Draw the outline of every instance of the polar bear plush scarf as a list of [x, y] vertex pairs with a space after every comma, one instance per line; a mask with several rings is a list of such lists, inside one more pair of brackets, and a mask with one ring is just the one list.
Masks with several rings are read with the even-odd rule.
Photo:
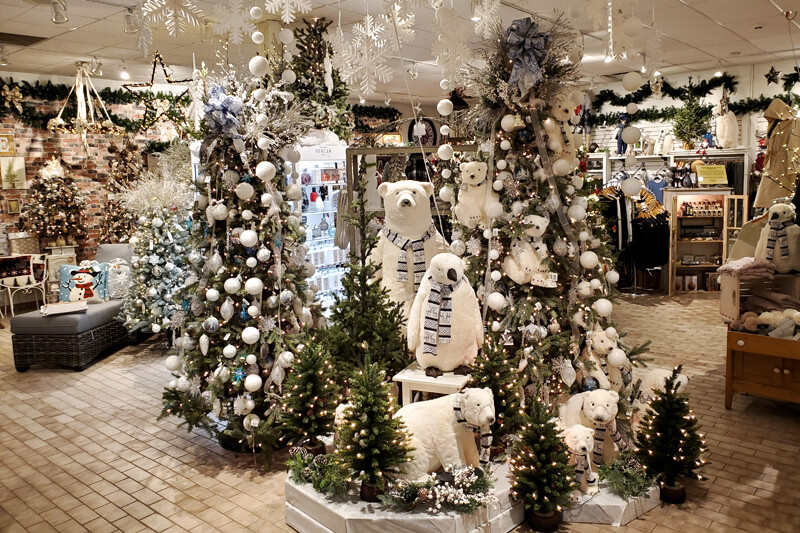
[[402, 250], [398, 257], [397, 270], [397, 282], [406, 282], [408, 279], [408, 273], [409, 253], [413, 256], [414, 287], [416, 292], [419, 288], [420, 282], [424, 276], [426, 269], [424, 246], [425, 242], [430, 238], [435, 235], [435, 228], [432, 224], [429, 229], [418, 239], [412, 240], [404, 237], [398, 233], [384, 227], [383, 231], [387, 239]]
[[440, 342], [447, 345], [450, 341], [451, 331], [452, 299], [452, 294], [460, 285], [462, 280], [450, 285], [440, 283], [430, 278], [431, 287], [427, 302], [424, 326], [423, 353], [437, 355], [437, 345]]
[[485, 471], [488, 464], [490, 459], [490, 454], [493, 437], [490, 426], [477, 427], [467, 423], [465, 418], [461, 410], [461, 404], [464, 392], [460, 391], [455, 395], [454, 404], [454, 413], [457, 422], [472, 430], [480, 430], [480, 440], [481, 448], [479, 460], [482, 467]]
[[773, 258], [776, 244], [780, 247], [780, 254], [782, 258], [787, 259], [789, 258], [787, 228], [795, 223], [792, 221], [785, 221], [783, 222], [770, 222], [766, 251], [766, 260], [772, 260]]

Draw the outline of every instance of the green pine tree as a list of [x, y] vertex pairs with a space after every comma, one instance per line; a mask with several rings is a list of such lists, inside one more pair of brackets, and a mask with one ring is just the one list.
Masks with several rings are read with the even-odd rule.
[[365, 179], [360, 179], [357, 199], [353, 203], [354, 216], [350, 217], [350, 221], [357, 230], [359, 238], [356, 246], [351, 247], [348, 271], [342, 279], [343, 296], [336, 296], [336, 301], [331, 308], [330, 327], [326, 332], [326, 342], [333, 357], [337, 372], [343, 379], [355, 372], [368, 359], [393, 374], [410, 364], [405, 339], [402, 333], [403, 325], [402, 306], [390, 299], [387, 292], [377, 283], [372, 282], [378, 267], [367, 259], [377, 244], [378, 236], [371, 234], [368, 228], [376, 213], [366, 211], [365, 200]]
[[539, 398], [528, 408], [525, 422], [517, 440], [513, 445], [511, 457], [512, 494], [514, 498], [523, 501], [526, 509], [538, 514], [546, 516], [558, 511], [569, 502], [569, 495], [576, 487], [574, 468], [568, 464], [567, 448], [559, 435], [555, 422], [550, 419], [555, 416], [550, 407]]
[[18, 172], [14, 169], [13, 159], [9, 159], [6, 169], [6, 180], [10, 187], [8, 188], [16, 188], [17, 184], [16, 182], [18, 177]]
[[311, 449], [320, 445], [319, 437], [333, 432], [334, 410], [341, 398], [336, 393], [337, 387], [332, 378], [333, 367], [328, 358], [325, 348], [315, 339], [309, 338], [302, 350], [295, 358], [291, 372], [287, 376], [284, 385], [282, 420], [283, 441], [301, 442]]
[[699, 476], [697, 472], [704, 462], [699, 456], [705, 451], [703, 439], [699, 432], [699, 425], [688, 404], [688, 395], [677, 393], [676, 380], [683, 367], [679, 365], [665, 382], [664, 390], [656, 391], [656, 395], [644, 416], [636, 440], [636, 455], [649, 476], [659, 482], [660, 486], [674, 487], [680, 478]]
[[522, 414], [520, 410], [523, 392], [520, 378], [516, 371], [517, 367], [511, 360], [513, 354], [509, 353], [504, 345], [499, 342], [490, 339], [484, 345], [476, 360], [472, 373], [471, 387], [483, 388], [488, 387], [493, 391], [496, 417], [496, 422], [492, 425], [493, 439], [494, 443], [500, 444], [502, 437], [514, 433], [520, 427]]
[[353, 117], [347, 102], [349, 90], [341, 78], [339, 71], [331, 66], [332, 48], [326, 39], [327, 29], [332, 23], [323, 17], [311, 21], [303, 20], [305, 26], [293, 29], [298, 51], [289, 67], [297, 74], [297, 79], [290, 87], [303, 109], [303, 113], [313, 119], [315, 128], [329, 129], [343, 139], [349, 137], [353, 127]]
[[384, 370], [377, 365], [369, 363], [353, 374], [349, 381], [351, 406], [346, 409], [340, 432], [340, 444], [336, 451], [363, 484], [384, 490], [386, 478], [400, 471], [404, 463], [409, 460], [409, 454], [412, 450], [409, 441], [409, 436], [401, 419], [393, 418], [396, 408]]
[[123, 190], [131, 188], [143, 173], [140, 150], [132, 139], [125, 138], [120, 146], [111, 141], [108, 150], [111, 155], [109, 175], [105, 185], [107, 200], [101, 225], [101, 242], [115, 243], [128, 241], [134, 232], [136, 217], [134, 213], [126, 209], [121, 205], [120, 194]]
[[693, 143], [708, 131], [709, 125], [710, 112], [708, 108], [701, 105], [698, 97], [693, 95], [690, 90], [689, 96], [684, 101], [684, 105], [676, 110], [673, 120], [673, 132], [676, 138], [686, 143]]

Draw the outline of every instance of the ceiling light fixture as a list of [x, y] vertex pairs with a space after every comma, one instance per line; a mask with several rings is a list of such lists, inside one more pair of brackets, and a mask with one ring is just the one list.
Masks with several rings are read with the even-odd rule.
[[67, 0], [52, 0], [51, 2], [52, 16], [51, 21], [56, 24], [63, 24], [67, 23], [69, 19], [67, 9]]
[[604, 62], [607, 63], [609, 63], [613, 61], [613, 57], [610, 55], [606, 55], [604, 58]]
[[129, 8], [124, 16], [124, 33], [129, 34], [138, 32], [138, 27], [136, 24], [136, 18], [132, 8]]
[[724, 67], [723, 63], [720, 59], [717, 63], [715, 73], [714, 71], [714, 76], [717, 77], [722, 77], [723, 75], [723, 67]]
[[652, 76], [656, 77], [661, 76], [661, 73], [659, 69], [656, 69]]
[[359, 104], [363, 105], [364, 103], [365, 105], [365, 98], [363, 96], [359, 95]]
[[125, 64], [124, 60], [122, 60], [122, 68], [120, 74], [120, 79], [125, 80], [129, 80], [131, 76], [127, 69], [127, 67]]
[[10, 64], [9, 55], [7, 49], [3, 46], [1, 47], [0, 48], [0, 66], [6, 66]]

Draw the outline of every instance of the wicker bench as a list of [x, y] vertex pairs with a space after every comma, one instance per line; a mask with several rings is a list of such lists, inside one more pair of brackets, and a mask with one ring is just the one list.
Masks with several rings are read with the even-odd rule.
[[115, 319], [122, 307], [122, 300], [113, 300], [103, 303], [89, 305], [86, 313], [74, 313], [43, 317], [38, 310], [13, 317], [11, 323], [12, 340], [15, 367], [18, 372], [25, 372], [34, 364], [43, 363], [65, 365], [81, 371], [101, 353], [127, 343], [131, 340], [122, 323]]

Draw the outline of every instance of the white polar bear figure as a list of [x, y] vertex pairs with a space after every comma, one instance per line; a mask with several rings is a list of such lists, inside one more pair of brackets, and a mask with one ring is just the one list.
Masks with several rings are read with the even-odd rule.
[[455, 371], [460, 374], [468, 373], [484, 340], [484, 327], [480, 308], [475, 292], [464, 275], [464, 261], [453, 253], [442, 253], [433, 257], [412, 305], [407, 330], [407, 347], [415, 353], [418, 362], [428, 375], [436, 377], [445, 372]]
[[718, 148], [733, 148], [738, 145], [739, 135], [739, 126], [735, 114], [729, 110], [722, 115], [722, 108], [719, 104], [713, 108], [713, 114], [715, 118], [716, 139]]
[[767, 223], [762, 230], [753, 255], [757, 258], [769, 260], [775, 265], [775, 270], [780, 273], [785, 273], [795, 270], [800, 270], [800, 226], [795, 224], [795, 205], [780, 203], [769, 208], [767, 219]]
[[[581, 353], [581, 357], [578, 365], [581, 372], [581, 376], [584, 381], [588, 376], [597, 380], [598, 388], [620, 392], [625, 385], [624, 374], [631, 372], [631, 365], [624, 351], [617, 347], [618, 333], [612, 326], [604, 330], [596, 325], [594, 330], [586, 332], [586, 344]], [[583, 362], [592, 362], [590, 371]]]
[[[411, 446], [415, 449], [411, 453], [412, 460], [405, 465], [405, 472], [400, 477], [412, 480], [419, 479], [449, 464], [478, 467], [488, 462], [489, 448], [491, 444], [491, 432], [489, 428], [495, 421], [494, 397], [490, 388], [468, 388], [459, 392], [430, 400], [408, 404], [397, 411], [394, 417], [402, 419], [411, 438]], [[481, 453], [475, 443], [474, 430], [481, 428]]]
[[595, 429], [578, 424], [566, 428], [560, 433], [570, 453], [569, 464], [575, 466], [576, 479], [580, 484], [580, 489], [572, 492], [570, 496], [572, 501], [578, 501], [582, 494], [595, 494], [599, 491], [598, 482], [598, 476], [592, 470], [592, 463], [591, 458], [593, 453]]
[[511, 254], [507, 255], [503, 261], [502, 268], [512, 281], [518, 284], [530, 284], [547, 288], [553, 288], [557, 286], [557, 282], [549, 268], [543, 265], [542, 261], [548, 257], [547, 246], [542, 240], [550, 221], [548, 217], [536, 215], [529, 215], [524, 217], [522, 223], [525, 227], [524, 233], [528, 237], [523, 237], [513, 240], [511, 248]]
[[560, 407], [560, 427], [567, 427], [579, 424], [595, 430], [594, 440], [593, 459], [594, 464], [598, 465], [610, 462], [617, 456], [619, 451], [627, 448], [627, 444], [616, 427], [616, 416], [618, 412], [619, 394], [615, 391], [598, 389], [591, 391], [583, 392], [570, 397], [567, 402]]
[[460, 163], [460, 170], [461, 184], [458, 197], [458, 201], [454, 209], [454, 213], [459, 222], [470, 229], [479, 226], [484, 229], [488, 228], [490, 223], [487, 213], [487, 206], [499, 201], [498, 195], [493, 190], [490, 182], [487, 178], [488, 165], [484, 162], [473, 161]]
[[377, 190], [384, 201], [385, 223], [377, 244], [369, 259], [379, 267], [376, 277], [380, 277], [381, 286], [387, 290], [391, 299], [403, 305], [403, 316], [407, 320], [419, 285], [432, 258], [439, 253], [448, 252], [450, 247], [433, 225], [429, 199], [434, 192], [433, 184], [407, 180], [392, 183], [382, 183]]
[[[648, 407], [648, 403], [654, 399], [657, 390], [664, 390], [665, 382], [672, 374], [672, 370], [653, 368], [655, 369], [638, 369], [634, 374], [634, 383], [640, 380], [639, 388], [637, 394], [632, 400], [632, 404], [635, 414], [632, 424], [635, 430]], [[684, 374], [679, 374], [676, 383], [676, 390], [681, 391], [688, 385], [689, 377]]]
[[568, 121], [573, 115], [574, 105], [565, 94], [561, 94], [551, 106], [550, 110], [555, 120], [549, 121], [545, 121], [544, 125], [548, 138], [548, 148], [556, 153], [553, 160], [562, 159], [566, 160], [574, 167], [578, 166], [576, 147], [572, 132], [572, 127]]

